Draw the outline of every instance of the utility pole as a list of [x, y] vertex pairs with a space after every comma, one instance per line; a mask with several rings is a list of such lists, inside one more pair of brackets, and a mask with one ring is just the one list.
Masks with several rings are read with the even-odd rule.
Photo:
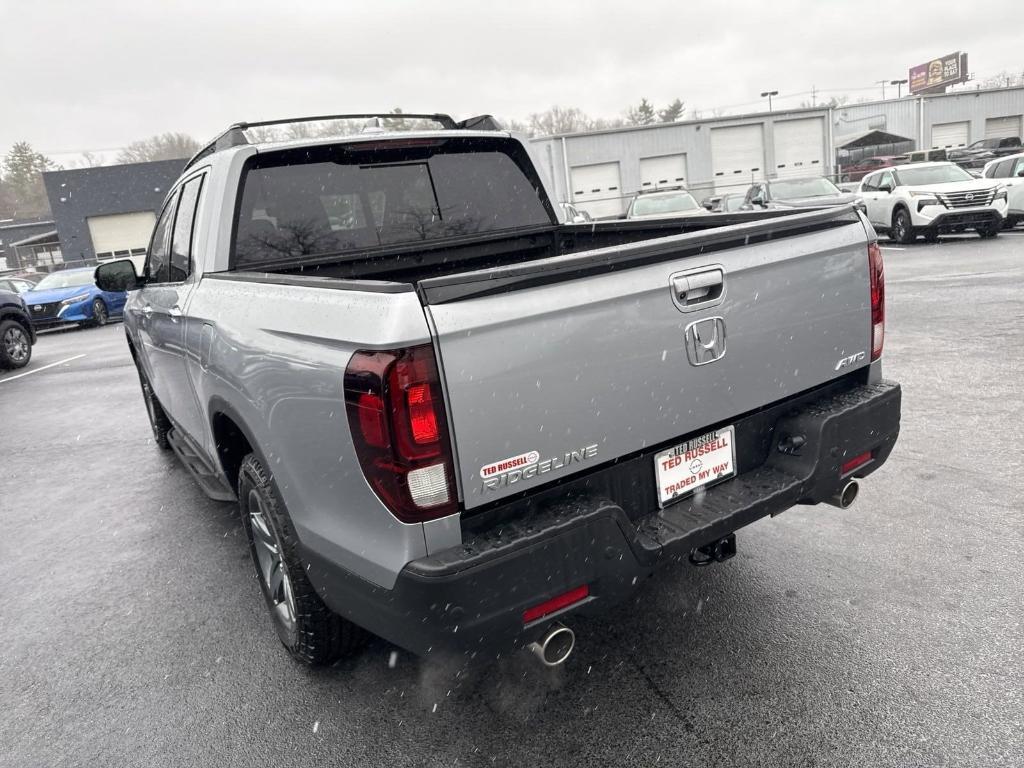
[[812, 107], [816, 107], [816, 86], [812, 84], [811, 96], [812, 98]]
[[888, 81], [886, 80], [879, 80], [881, 81], [876, 81], [876, 84], [880, 84], [882, 88], [882, 100], [885, 100], [885, 86]]
[[889, 84], [892, 85], [896, 85], [898, 89], [898, 98], [901, 98], [901, 91], [902, 85], [908, 83], [908, 79], [899, 79], [895, 80], [891, 80]]
[[779, 92], [776, 90], [771, 91], [765, 91], [760, 94], [762, 98], [766, 97], [768, 98], [769, 112], [772, 112], [772, 97], [777, 96]]

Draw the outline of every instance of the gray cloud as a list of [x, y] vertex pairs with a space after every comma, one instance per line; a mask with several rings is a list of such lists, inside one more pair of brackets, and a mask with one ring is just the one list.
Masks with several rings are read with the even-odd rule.
[[[889, 2], [855, 1], [699, 3], [662, 0], [616, 3], [523, 0], [515, 3], [447, 2], [161, 3], [94, 0], [80, 4], [41, 1], [0, 9], [0, 71], [4, 72], [0, 151], [22, 138], [49, 152], [117, 147], [153, 133], [183, 130], [204, 139], [231, 121], [283, 115], [390, 109], [445, 111], [461, 116], [482, 112], [520, 118], [556, 103], [577, 106], [594, 115], [614, 116], [643, 95], [660, 105], [677, 96], [703, 110], [722, 105], [756, 110], [761, 89], [779, 89], [781, 105], [797, 105], [813, 85], [819, 89], [870, 89], [877, 79], [905, 76], [908, 66], [958, 49], [970, 52], [972, 69], [981, 77], [1024, 66], [1017, 25], [982, 22], [1016, 18], [1015, 1], [933, 3], [909, 20]], [[852, 97], [879, 95], [875, 89], [849, 91]]]

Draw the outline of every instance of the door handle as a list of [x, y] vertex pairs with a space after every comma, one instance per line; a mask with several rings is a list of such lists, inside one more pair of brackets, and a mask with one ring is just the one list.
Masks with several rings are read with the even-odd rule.
[[140, 310], [143, 315], [148, 316], [152, 315], [153, 311], [152, 307], [149, 305], [145, 305]]
[[177, 305], [172, 305], [168, 310], [168, 314], [172, 317], [179, 317], [183, 314], [181, 308]]
[[719, 266], [686, 272], [672, 276], [671, 281], [674, 302], [680, 310], [686, 312], [714, 305], [720, 302], [724, 295], [724, 270]]

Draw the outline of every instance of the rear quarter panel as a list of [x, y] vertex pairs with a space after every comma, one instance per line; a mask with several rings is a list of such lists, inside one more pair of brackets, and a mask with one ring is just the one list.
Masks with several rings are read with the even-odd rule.
[[415, 292], [380, 293], [245, 282], [207, 277], [199, 283], [190, 302], [189, 371], [208, 425], [224, 403], [244, 422], [273, 476], [303, 545], [374, 584], [390, 588], [404, 564], [427, 553], [423, 526], [402, 524], [387, 510], [367, 484], [353, 450], [345, 407], [342, 376], [354, 350], [364, 348], [390, 348], [429, 342], [429, 331]]

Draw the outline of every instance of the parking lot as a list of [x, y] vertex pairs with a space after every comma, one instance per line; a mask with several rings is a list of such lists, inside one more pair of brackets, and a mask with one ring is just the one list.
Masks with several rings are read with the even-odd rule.
[[562, 668], [546, 670], [526, 655], [468, 668], [444, 659], [419, 660], [380, 641], [330, 669], [309, 671], [294, 663], [279, 646], [260, 596], [236, 509], [207, 499], [173, 456], [154, 447], [121, 326], [41, 334], [29, 368], [0, 376], [0, 633], [0, 764], [12, 766], [447, 765], [762, 765], [967, 766], [1024, 765], [1024, 597], [1021, 446], [1024, 441], [1024, 230], [984, 242], [972, 235], [884, 250], [888, 301], [885, 373], [904, 385], [902, 435], [889, 462], [866, 482], [854, 508], [798, 507], [739, 532], [739, 555], [724, 565], [662, 573], [639, 598], [601, 619], [577, 623], [578, 650]]

